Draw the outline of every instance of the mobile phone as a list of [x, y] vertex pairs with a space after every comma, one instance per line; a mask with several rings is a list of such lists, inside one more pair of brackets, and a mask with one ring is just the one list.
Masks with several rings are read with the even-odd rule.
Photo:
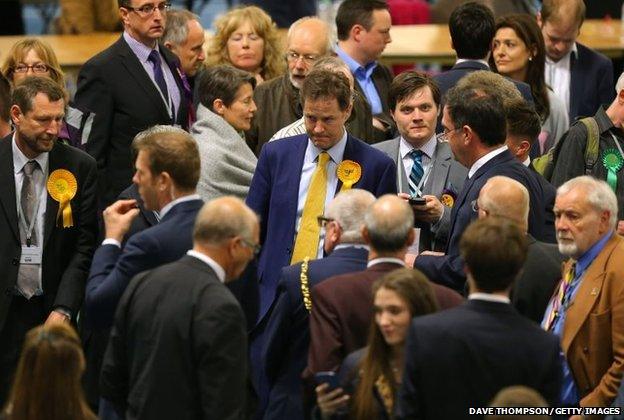
[[328, 392], [334, 390], [340, 386], [338, 376], [335, 372], [331, 371], [323, 371], [315, 374], [315, 380], [318, 385], [325, 383], [329, 384]]
[[412, 205], [425, 205], [426, 203], [426, 199], [422, 197], [414, 196], [410, 196], [408, 199], [409, 204]]

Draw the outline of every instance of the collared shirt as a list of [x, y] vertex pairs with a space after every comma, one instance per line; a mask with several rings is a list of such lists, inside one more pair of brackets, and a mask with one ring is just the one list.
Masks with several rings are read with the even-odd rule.
[[489, 161], [498, 155], [502, 153], [508, 149], [506, 145], [505, 145], [491, 151], [474, 162], [469, 171], [468, 176], [469, 179], [483, 166]]
[[576, 43], [574, 43], [572, 49], [558, 61], [556, 62], [546, 56], [545, 69], [545, 83], [550, 86], [554, 92], [564, 103], [566, 108], [566, 112], [569, 113], [570, 105], [570, 95], [571, 73], [570, 67], [572, 54], [577, 55], [578, 53], [578, 49]]
[[376, 258], [368, 261], [367, 265], [367, 269], [375, 265], [385, 263], [391, 263], [403, 266], [405, 266], [405, 262], [402, 260], [398, 258], [390, 257], [379, 257], [381, 258]]
[[371, 111], [373, 115], [381, 114], [383, 110], [381, 99], [372, 79], [372, 74], [377, 66], [379, 64], [375, 61], [371, 62], [363, 66], [356, 61], [337, 45], [336, 44], [335, 51], [336, 53], [343, 62], [347, 65], [362, 89], [367, 100], [371, 107]]
[[[161, 66], [167, 86], [167, 91], [169, 99], [168, 103], [164, 100], [164, 96], [161, 96], [167, 107], [168, 111], [174, 122], [181, 123], [185, 121], [176, 121], [177, 110], [180, 108], [181, 94], [173, 74], [159, 50], [159, 46], [157, 42], [155, 48], [161, 56]], [[123, 32], [123, 37], [149, 76], [158, 92], [161, 92], [157, 84], [156, 84], [153, 65], [148, 59], [152, 49], [138, 41], [131, 36], [127, 32]]]
[[[309, 139], [304, 157], [299, 188], [296, 223], [296, 228], [295, 239], [299, 228], [300, 222], [308, 191], [318, 160], [320, 153], [324, 151], [313, 144]], [[338, 182], [336, 171], [338, 164], [342, 162], [347, 140], [347, 133], [345, 129], [342, 138], [332, 147], [326, 151], [329, 154], [330, 158], [327, 164], [327, 179], [324, 209], [325, 211], [329, 204], [334, 198]], [[317, 257], [320, 258], [323, 256], [324, 229], [321, 229]]]
[[410, 154], [414, 150], [420, 150], [423, 152], [422, 159], [422, 165], [424, 174], [422, 185], [424, 186], [431, 171], [437, 144], [435, 132], [430, 139], [420, 148], [415, 148], [402, 137], [400, 138], [399, 145], [399, 151], [407, 179], [409, 179], [413, 164], [413, 159]]
[[[587, 250], [577, 261], [575, 269], [575, 275], [570, 284], [568, 294], [569, 300], [554, 320], [552, 326], [551, 331], [557, 336], [562, 337], [564, 330], [565, 320], [567, 309], [573, 301], [587, 269], [604, 248], [606, 244], [614, 233], [611, 230]], [[561, 394], [561, 402], [565, 405], [576, 405], [580, 400], [572, 372], [567, 361], [563, 358], [562, 368], [563, 372], [563, 378]], [[550, 314], [554, 303], [554, 299], [551, 299], [545, 313]], [[542, 325], [544, 327], [544, 320]]]
[[510, 304], [511, 302], [509, 298], [510, 297], [486, 293], [477, 292], [473, 293], [470, 293], [468, 297], [469, 300], [479, 300], [491, 302], [503, 303]]
[[531, 162], [531, 161], [530, 157], [528, 157], [522, 162], [525, 167], [529, 167]]
[[333, 251], [335, 251], [341, 249], [350, 248], [363, 249], [367, 251], [371, 251], [368, 245], [362, 244], [344, 243], [346, 244], [339, 244], [334, 247]]
[[[37, 196], [39, 201], [34, 229], [38, 240], [38, 246], [43, 247], [44, 231], [44, 224], [47, 201], [47, 194], [46, 181], [48, 177], [49, 153], [45, 152], [40, 154], [32, 160], [37, 161], [40, 171], [33, 172], [34, 180], [35, 196]], [[15, 132], [12, 138], [12, 147], [16, 201], [16, 206], [18, 213], [18, 223], [23, 223], [21, 212], [21, 191], [24, 178], [23, 168], [30, 159], [20, 150], [16, 143], [15, 136]], [[43, 292], [41, 282], [42, 269], [40, 265], [39, 270], [39, 287], [35, 294], [40, 296]]]
[[279, 139], [300, 135], [306, 133], [306, 129], [305, 124], [304, 117], [301, 118], [286, 126], [277, 131], [270, 139], [269, 142]]
[[225, 283], [225, 271], [216, 261], [204, 254], [194, 250], [188, 250], [187, 255], [198, 259], [206, 264], [212, 268], [215, 272], [221, 283]]
[[488, 60], [478, 59], [457, 59], [455, 63], [455, 65], [460, 64], [464, 62], [476, 62], [480, 63], [484, 65], [489, 69], [490, 67], [488, 62], [486, 61]]

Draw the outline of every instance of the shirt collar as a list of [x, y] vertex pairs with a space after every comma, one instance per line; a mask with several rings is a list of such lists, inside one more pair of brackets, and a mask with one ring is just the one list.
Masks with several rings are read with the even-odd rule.
[[546, 61], [545, 61], [547, 65], [551, 65], [566, 64], [566, 66], [565, 67], [569, 69], [569, 65], [570, 59], [572, 56], [577, 57], [578, 55], [578, 50], [577, 43], [575, 42], [572, 47], [570, 51], [564, 55], [561, 59], [555, 62], [550, 58], [546, 54]]
[[[141, 63], [147, 63], [149, 55], [153, 49], [149, 47], [133, 38], [128, 32], [124, 31], [123, 35], [124, 39], [127, 43], [133, 52], [138, 58]], [[159, 52], [159, 47], [157, 42], [154, 49]]]
[[342, 161], [344, 153], [346, 146], [347, 138], [347, 134], [346, 129], [343, 128], [344, 132], [342, 138], [333, 146], [329, 149], [325, 150], [316, 147], [310, 139], [308, 139], [308, 148], [310, 151], [310, 156], [313, 162], [316, 162], [319, 155], [324, 151], [325, 151], [329, 154], [331, 159], [334, 163], [338, 163]]
[[31, 160], [35, 160], [44, 174], [47, 172], [47, 168], [49, 159], [49, 152], [45, 152], [40, 154], [34, 159], [29, 159], [19, 148], [16, 143], [15, 138], [16, 134], [14, 131], [12, 139], [12, 147], [13, 159], [14, 173], [17, 174], [21, 172], [27, 162]]
[[192, 194], [190, 195], [186, 195], [178, 198], [170, 202], [161, 209], [159, 213], [160, 220], [162, 220], [169, 211], [176, 205], [183, 202], [194, 200], [201, 200], [201, 197], [197, 194]]
[[577, 276], [585, 271], [593, 261], [603, 249], [613, 234], [613, 231], [609, 231], [598, 241], [587, 250], [578, 260], [576, 266], [575, 275]]
[[215, 272], [221, 283], [225, 283], [225, 271], [216, 261], [204, 254], [194, 250], [188, 250], [186, 255], [196, 258], [205, 263], [212, 268]]
[[508, 149], [506, 145], [500, 147], [491, 151], [477, 160], [471, 167], [468, 174], [468, 179], [472, 178], [477, 171], [489, 161], [498, 155], [502, 153]]
[[368, 78], [377, 65], [377, 61], [372, 61], [363, 66], [355, 60], [337, 45], [335, 47], [335, 52], [339, 57], [350, 69], [351, 73], [355, 74], [358, 72], [364, 72], [367, 78]]
[[368, 251], [370, 250], [369, 246], [364, 244], [359, 244], [345, 243], [343, 244], [339, 244], [334, 247], [333, 251], [335, 251], [341, 249], [349, 248], [362, 249]]
[[531, 163], [531, 159], [532, 158], [528, 157], [522, 162], [525, 167], [529, 167]]
[[437, 144], [435, 132], [430, 139], [421, 147], [417, 149], [409, 143], [401, 136], [400, 141], [400, 153], [402, 158], [406, 158], [412, 150], [421, 150], [427, 157], [431, 159], [434, 155]]
[[469, 294], [468, 299], [471, 300], [479, 300], [493, 302], [503, 303], [510, 304], [510, 300], [509, 297], [498, 295], [491, 294], [487, 293], [481, 293], [477, 292]]
[[403, 266], [405, 266], [405, 262], [402, 260], [398, 258], [388, 257], [379, 257], [381, 258], [376, 258], [368, 261], [367, 265], [367, 269], [375, 265], [385, 263], [390, 263], [397, 264]]
[[490, 68], [489, 63], [488, 64], [487, 60], [481, 59], [457, 59], [455, 65], [460, 64], [466, 62], [478, 62], [488, 67], [486, 68]]

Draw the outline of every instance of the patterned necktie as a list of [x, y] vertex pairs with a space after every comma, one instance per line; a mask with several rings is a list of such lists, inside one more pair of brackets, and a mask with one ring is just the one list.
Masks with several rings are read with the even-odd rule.
[[565, 311], [571, 298], [571, 284], [575, 277], [576, 273], [576, 262], [573, 262], [569, 270], [567, 271], [565, 276], [560, 283], [557, 294], [552, 298], [554, 299], [549, 313], [548, 313], [543, 326], [545, 330], [549, 331], [553, 328], [555, 321], [563, 311]]
[[327, 167], [330, 157], [327, 152], [323, 152], [319, 155], [316, 168], [313, 174], [306, 198], [291, 260], [291, 265], [301, 261], [306, 257], [312, 259], [316, 258], [318, 251], [320, 228], [318, 224], [317, 217], [323, 215], [326, 194], [327, 180]]
[[420, 150], [412, 150], [410, 153], [410, 157], [412, 158], [413, 162], [412, 168], [410, 173], [408, 182], [410, 195], [416, 195], [420, 196], [422, 191], [419, 186], [424, 174], [422, 163], [422, 158], [423, 152]]
[[148, 60], [152, 63], [154, 71], [154, 77], [155, 81], [159, 88], [167, 104], [169, 101], [167, 87], [162, 68], [160, 53], [156, 50], [152, 50], [148, 56]]
[[[23, 178], [20, 199], [20, 214], [21, 220], [19, 224], [20, 228], [20, 236], [22, 245], [33, 246], [37, 245], [38, 241], [35, 225], [30, 232], [31, 223], [36, 224], [37, 215], [35, 214], [37, 201], [33, 176], [34, 172], [39, 166], [36, 161], [31, 160], [24, 165], [23, 172]], [[39, 287], [39, 265], [31, 264], [20, 264], [18, 271], [17, 287], [20, 292], [25, 298], [30, 299], [35, 293]]]

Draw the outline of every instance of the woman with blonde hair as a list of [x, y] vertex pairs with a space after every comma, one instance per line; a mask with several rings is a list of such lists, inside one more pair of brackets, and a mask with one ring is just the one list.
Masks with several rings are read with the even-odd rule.
[[255, 6], [233, 8], [215, 21], [215, 34], [210, 40], [208, 51], [207, 65], [212, 66], [222, 64], [228, 64], [251, 73], [256, 77], [258, 84], [284, 74], [285, 68], [285, 62], [282, 52], [282, 43], [275, 24], [267, 13]]
[[24, 38], [14, 44], [8, 52], [4, 61], [0, 67], [0, 71], [13, 86], [14, 86], [29, 76], [48, 77], [64, 88], [65, 82], [64, 76], [55, 53], [49, 44], [37, 38]]
[[57, 324], [36, 326], [27, 333], [10, 394], [2, 418], [6, 420], [91, 420], [96, 418], [85, 401], [81, 384], [81, 377], [85, 368], [85, 362], [80, 340], [74, 329], [68, 324]]

